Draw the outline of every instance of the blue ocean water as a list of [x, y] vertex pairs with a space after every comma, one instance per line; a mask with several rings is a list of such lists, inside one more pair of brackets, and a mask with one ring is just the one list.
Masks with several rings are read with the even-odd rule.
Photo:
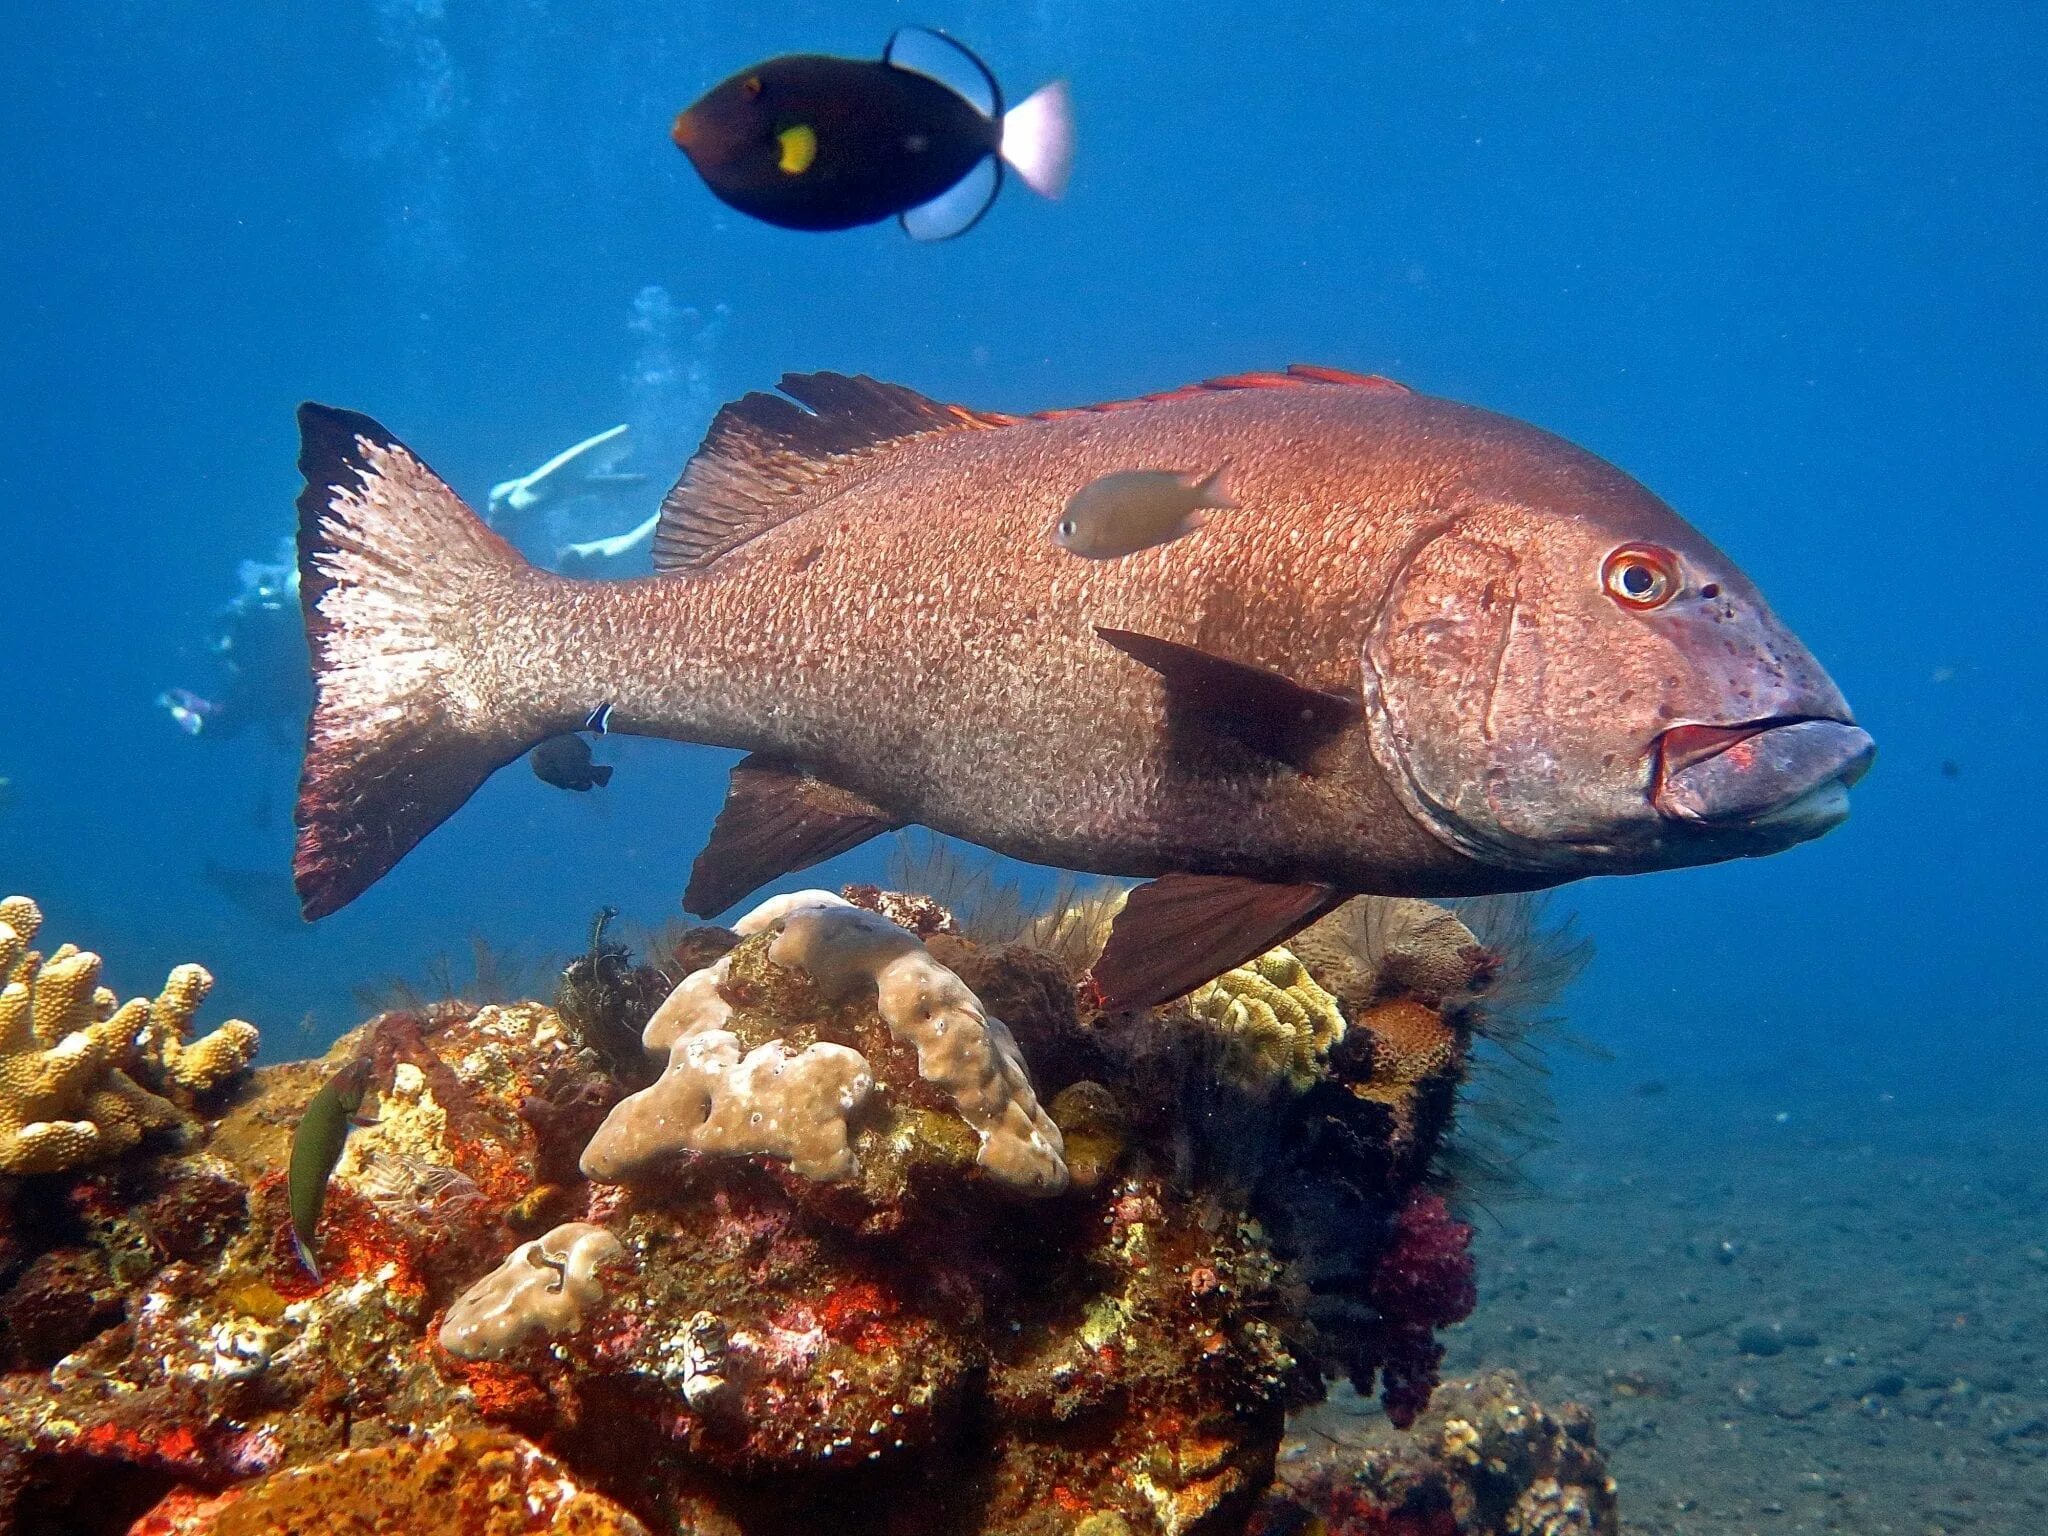
[[[1882, 749], [1847, 827], [1771, 860], [1576, 886], [1562, 895], [1602, 950], [1572, 999], [1576, 1026], [1617, 1060], [1566, 1066], [1561, 1093], [1586, 1106], [1635, 1077], [1679, 1077], [1742, 1114], [1821, 1084], [1945, 1101], [2004, 1118], [2041, 1114], [2038, 770], [2047, 638], [2034, 588], [2048, 414], [2048, 148], [2042, 15], [2030, 6], [1302, 5], [783, 5], [343, 0], [325, 7], [137, 3], [41, 8], [13, 19], [0, 101], [10, 229], [0, 247], [7, 441], [0, 468], [8, 557], [0, 563], [0, 885], [36, 894], [59, 931], [106, 950], [128, 992], [193, 956], [220, 974], [219, 1006], [259, 1021], [275, 1056], [318, 1047], [359, 1017], [350, 989], [485, 940], [517, 955], [567, 954], [605, 903], [648, 925], [668, 918], [721, 797], [727, 753], [613, 738], [614, 785], [578, 798], [508, 769], [364, 900], [312, 929], [225, 896], [207, 865], [278, 879], [287, 867], [296, 750], [255, 733], [183, 735], [156, 701], [166, 688], [218, 686], [210, 643], [243, 561], [267, 559], [293, 524], [295, 402], [316, 397], [377, 415], [473, 500], [588, 434], [630, 420], [645, 503], [621, 502], [618, 530], [648, 512], [719, 403], [796, 368], [860, 370], [971, 404], [1021, 410], [1101, 400], [1296, 359], [1373, 372], [1540, 423], [1636, 473], [1741, 562], [1835, 675]], [[1071, 195], [1052, 206], [1013, 186], [981, 228], [953, 244], [915, 245], [888, 226], [822, 238], [767, 229], [716, 204], [666, 138], [674, 111], [738, 66], [794, 48], [867, 55], [908, 21], [942, 24], [981, 49], [1014, 96], [1057, 74], [1073, 81], [1082, 145]], [[827, 880], [876, 874], [872, 849], [824, 872]]]

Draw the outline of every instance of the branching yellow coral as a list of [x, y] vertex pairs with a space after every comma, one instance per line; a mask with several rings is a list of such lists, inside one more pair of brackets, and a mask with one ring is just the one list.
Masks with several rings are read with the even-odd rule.
[[138, 998], [117, 1007], [114, 994], [100, 984], [101, 957], [66, 944], [46, 957], [30, 948], [42, 925], [42, 912], [28, 897], [0, 899], [0, 1106], [0, 1174], [51, 1173], [115, 1157], [135, 1147], [147, 1132], [181, 1127], [189, 1122], [178, 1104], [136, 1081], [141, 1076], [164, 1093], [188, 1098], [217, 1086], [249, 1062], [258, 1040], [253, 1026], [234, 1020], [197, 1042], [185, 1042], [190, 1020], [212, 979], [197, 965], [175, 969], [155, 1003]]
[[214, 983], [211, 974], [201, 965], [187, 963], [174, 968], [154, 1003], [149, 1006], [149, 1024], [141, 1039], [144, 1054], [162, 1084], [192, 1095], [203, 1095], [217, 1088], [252, 1062], [258, 1043], [256, 1027], [242, 1020], [230, 1020], [196, 1041], [188, 1039], [192, 1018]]
[[1316, 1082], [1329, 1051], [1345, 1034], [1346, 1022], [1336, 999], [1318, 983], [1290, 950], [1278, 947], [1204, 985], [1188, 997], [1187, 1006], [1196, 1019], [1213, 1027], [1225, 1043], [1225, 1071], [1254, 1087], [1282, 1078], [1297, 1091], [1304, 1091]]

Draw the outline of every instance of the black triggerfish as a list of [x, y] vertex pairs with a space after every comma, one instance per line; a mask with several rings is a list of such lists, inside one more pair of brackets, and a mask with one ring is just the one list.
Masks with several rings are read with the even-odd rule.
[[288, 1199], [295, 1247], [301, 1263], [316, 1281], [322, 1277], [314, 1255], [315, 1239], [329, 1181], [368, 1088], [373, 1065], [368, 1058], [356, 1058], [341, 1068], [314, 1093], [294, 1133], [288, 1172]]
[[[302, 406], [301, 584], [318, 682], [297, 815], [296, 882], [309, 917], [356, 897], [501, 766], [609, 702], [611, 730], [746, 750], [684, 901], [708, 917], [770, 880], [912, 823], [1054, 868], [1157, 879], [1131, 893], [1093, 976], [1112, 1006], [1159, 1003], [1271, 947], [1356, 893], [1458, 897], [1775, 853], [1837, 826], [1875, 749], [1827, 673], [1736, 564], [1645, 487], [1588, 452], [1526, 424], [1369, 377], [1302, 366], [1219, 379], [1136, 401], [1025, 417], [948, 405], [870, 378], [809, 373], [726, 407], [663, 508], [652, 578], [608, 583], [565, 579], [526, 565], [409, 449], [367, 416]], [[1252, 509], [1225, 537], [1185, 537], [1114, 560], [1077, 560], [1045, 535], [1078, 486], [1136, 463], [1229, 466], [1232, 497]]]
[[1007, 111], [994, 77], [978, 58], [950, 38], [922, 27], [904, 27], [895, 32], [879, 61], [796, 54], [766, 61], [721, 83], [677, 117], [671, 135], [715, 195], [731, 207], [770, 224], [803, 231], [835, 231], [897, 217], [913, 238], [948, 239], [971, 228], [994, 201], [1007, 164], [1041, 195], [1056, 198], [1065, 189], [1074, 139], [1066, 87], [1056, 81]]

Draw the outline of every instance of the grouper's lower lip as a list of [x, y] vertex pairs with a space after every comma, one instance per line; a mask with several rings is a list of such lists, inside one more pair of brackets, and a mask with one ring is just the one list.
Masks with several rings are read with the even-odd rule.
[[1730, 725], [1690, 725], [1673, 728], [1659, 737], [1652, 802], [1664, 817], [1732, 830], [1752, 829], [1775, 840], [1794, 841], [1819, 836], [1848, 815], [1848, 791], [1867, 771], [1876, 751], [1872, 737], [1851, 722], [1833, 719], [1785, 718]]

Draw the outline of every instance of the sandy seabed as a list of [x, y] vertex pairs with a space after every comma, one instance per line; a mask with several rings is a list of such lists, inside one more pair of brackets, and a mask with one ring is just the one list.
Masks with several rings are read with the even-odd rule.
[[[2048, 1107], [2047, 1072], [2029, 1069], [2008, 1076], [1997, 1101], [1943, 1093], [1940, 1105], [1901, 1086], [1688, 1085], [1605, 1072], [1568, 1094], [1556, 1144], [1528, 1162], [1531, 1191], [1480, 1218], [1480, 1310], [1448, 1337], [1447, 1378], [1489, 1367], [1515, 1368], [1544, 1401], [1578, 1400], [1594, 1410], [1631, 1536], [1788, 1536], [1830, 1531], [1870, 1536], [2045, 1536], [2048, 1526]], [[1346, 1395], [1301, 1424], [1301, 1433], [1342, 1435], [1371, 1409]]]

